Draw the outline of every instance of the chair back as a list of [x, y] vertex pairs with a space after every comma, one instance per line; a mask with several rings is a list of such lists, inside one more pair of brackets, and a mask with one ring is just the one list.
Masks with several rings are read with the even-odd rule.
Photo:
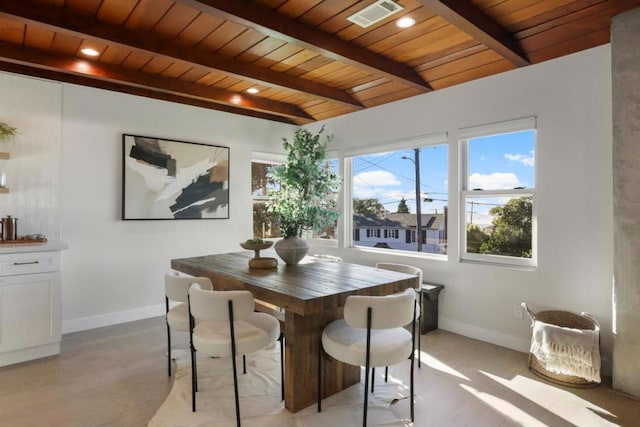
[[344, 311], [344, 320], [351, 326], [357, 328], [367, 328], [367, 308], [372, 307], [372, 321], [371, 325], [372, 329], [390, 329], [404, 326], [412, 322], [414, 317], [415, 292], [411, 287], [403, 292], [386, 296], [349, 296], [345, 302]]
[[410, 265], [396, 263], [382, 262], [378, 262], [375, 266], [376, 268], [398, 272], [418, 276], [418, 284], [414, 288], [419, 291], [422, 285], [423, 277], [423, 273], [421, 269]]
[[239, 321], [248, 319], [254, 312], [255, 305], [252, 293], [246, 290], [226, 291], [216, 291], [203, 289], [198, 283], [194, 283], [189, 289], [189, 301], [191, 314], [197, 321], [214, 322], [229, 322], [229, 301], [233, 301], [233, 321]]
[[212, 290], [213, 288], [211, 280], [205, 277], [197, 277], [179, 276], [175, 274], [167, 273], [165, 276], [165, 294], [168, 299], [172, 301], [182, 302], [186, 303], [188, 300], [188, 296], [189, 288], [192, 284], [197, 283], [204, 289]]

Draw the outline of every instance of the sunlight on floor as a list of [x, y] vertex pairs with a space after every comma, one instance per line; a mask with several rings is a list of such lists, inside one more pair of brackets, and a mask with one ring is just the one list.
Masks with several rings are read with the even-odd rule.
[[505, 400], [486, 392], [479, 391], [472, 387], [464, 384], [459, 384], [462, 388], [470, 393], [495, 410], [514, 421], [527, 426], [536, 427], [538, 426], [543, 427], [547, 425], [539, 421], [511, 403]]
[[[615, 420], [616, 416], [605, 409], [594, 404], [561, 387], [546, 383], [520, 375], [516, 375], [511, 380], [483, 371], [479, 372], [512, 392], [545, 409], [556, 417], [575, 425], [619, 425], [606, 420]], [[483, 392], [478, 392], [462, 384], [462, 387], [476, 395], [480, 399], [497, 410], [515, 420], [531, 419], [525, 425], [542, 425], [522, 410], [514, 407], [503, 399]]]
[[470, 379], [461, 373], [452, 368], [434, 357], [422, 351], [421, 356], [422, 363], [430, 367], [431, 368], [467, 381], [470, 381]]

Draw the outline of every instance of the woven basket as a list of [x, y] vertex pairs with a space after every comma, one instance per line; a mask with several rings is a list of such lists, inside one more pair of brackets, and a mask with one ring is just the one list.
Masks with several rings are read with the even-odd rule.
[[[561, 327], [598, 331], [600, 330], [600, 324], [592, 317], [586, 313], [577, 314], [565, 311], [542, 311], [535, 313], [530, 310], [524, 302], [521, 306], [526, 310], [533, 323], [536, 320]], [[600, 386], [599, 382], [590, 381], [580, 377], [561, 374], [547, 370], [534, 354], [529, 353], [529, 369], [535, 374], [553, 383], [566, 386], [584, 388], [590, 388]]]

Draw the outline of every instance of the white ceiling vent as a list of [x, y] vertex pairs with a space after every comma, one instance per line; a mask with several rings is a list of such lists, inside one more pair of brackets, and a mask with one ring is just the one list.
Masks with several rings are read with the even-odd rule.
[[365, 28], [403, 9], [403, 7], [391, 0], [379, 0], [358, 12], [348, 17], [347, 19], [355, 24]]

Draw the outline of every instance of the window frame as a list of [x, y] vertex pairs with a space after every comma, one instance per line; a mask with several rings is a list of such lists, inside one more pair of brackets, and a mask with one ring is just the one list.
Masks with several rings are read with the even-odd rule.
[[[252, 172], [253, 163], [260, 163], [273, 165], [278, 164], [282, 164], [286, 163], [286, 155], [274, 153], [252, 151], [251, 155], [250, 164], [250, 176]], [[271, 198], [267, 195], [261, 196], [255, 196], [251, 191], [252, 211], [252, 222], [251, 229], [253, 233], [254, 228], [253, 219], [254, 213], [254, 206], [256, 202], [266, 202]], [[278, 239], [281, 237], [272, 237], [269, 239]], [[263, 237], [261, 236], [252, 236], [255, 237]]]
[[[459, 196], [459, 257], [461, 262], [471, 262], [504, 266], [537, 267], [537, 204], [536, 200], [537, 164], [536, 158], [537, 146], [537, 118], [532, 116], [524, 118], [460, 129], [458, 134], [459, 164], [459, 181], [460, 185]], [[531, 221], [531, 258], [523, 258], [504, 255], [467, 253], [466, 210], [466, 202], [468, 198], [492, 199], [501, 197], [517, 198], [522, 197], [531, 197], [532, 208]], [[520, 189], [488, 189], [476, 190], [468, 188], [469, 179], [469, 141], [476, 138], [509, 134], [532, 130], [534, 134], [534, 181], [532, 187]]]
[[[354, 236], [353, 211], [353, 161], [354, 157], [394, 151], [406, 150], [437, 145], [447, 145], [447, 170], [450, 175], [450, 167], [451, 149], [447, 132], [439, 132], [431, 134], [421, 135], [389, 141], [379, 142], [365, 146], [352, 148], [344, 151], [342, 160], [343, 180], [342, 211], [344, 215], [339, 225], [346, 231], [340, 234], [339, 247], [346, 249], [359, 250], [384, 254], [392, 254], [404, 256], [412, 256], [443, 261], [449, 260], [449, 251], [445, 254], [438, 254], [426, 252], [419, 252], [412, 250], [378, 248], [366, 246], [359, 246], [355, 244]], [[450, 185], [447, 192], [449, 201], [451, 204], [451, 188]], [[405, 236], [398, 231], [398, 240], [404, 240]], [[446, 236], [450, 235], [449, 229]], [[450, 228], [452, 223], [448, 222]]]

